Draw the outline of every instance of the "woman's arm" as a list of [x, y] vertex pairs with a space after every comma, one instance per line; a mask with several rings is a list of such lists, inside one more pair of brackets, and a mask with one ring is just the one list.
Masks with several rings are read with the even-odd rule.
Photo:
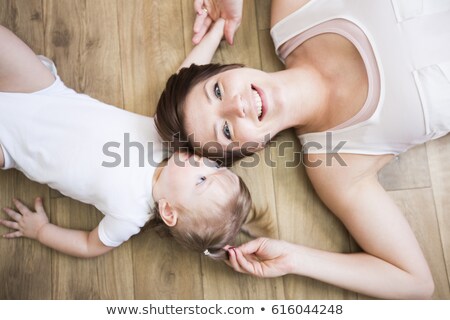
[[[430, 298], [434, 289], [432, 277], [417, 240], [402, 213], [378, 182], [375, 170], [370, 169], [376, 164], [371, 161], [360, 161], [362, 156], [346, 155], [342, 157], [348, 165], [321, 166], [307, 169], [309, 177], [322, 200], [341, 220], [358, 243], [365, 252], [345, 254], [323, 251], [292, 244], [270, 240], [256, 242], [249, 247], [236, 250], [229, 255], [234, 268], [254, 274], [264, 276], [275, 269], [282, 274], [291, 273], [314, 278], [347, 289], [376, 297], [402, 299]], [[255, 259], [263, 256], [262, 264]], [[322, 160], [321, 156], [317, 156], [313, 161]], [[267, 258], [262, 255], [270, 253]], [[232, 261], [233, 256], [236, 260]]]
[[209, 64], [211, 61], [220, 43], [223, 36], [224, 20], [220, 19], [215, 22], [213, 26], [210, 30], [203, 38], [200, 43], [193, 48], [181, 65], [179, 69], [186, 67], [188, 67], [192, 64], [202, 65], [203, 64]]
[[31, 211], [22, 203], [14, 198], [14, 203], [19, 213], [9, 208], [4, 208], [4, 210], [14, 221], [0, 220], [0, 224], [15, 230], [2, 237], [12, 239], [12, 238], [25, 237], [36, 240], [45, 245], [51, 248], [66, 254], [78, 257], [86, 258], [93, 257], [103, 254], [114, 248], [106, 246], [100, 241], [98, 234], [98, 227], [90, 232], [62, 228], [50, 223], [44, 209], [41, 198], [36, 198], [35, 203], [35, 212]]

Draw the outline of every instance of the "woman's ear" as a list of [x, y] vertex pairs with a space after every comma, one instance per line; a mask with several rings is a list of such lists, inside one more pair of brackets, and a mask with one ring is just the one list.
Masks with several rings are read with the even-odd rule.
[[160, 199], [158, 202], [158, 207], [160, 215], [165, 224], [170, 227], [174, 227], [177, 223], [178, 215], [177, 211], [170, 206], [169, 202], [165, 199]]

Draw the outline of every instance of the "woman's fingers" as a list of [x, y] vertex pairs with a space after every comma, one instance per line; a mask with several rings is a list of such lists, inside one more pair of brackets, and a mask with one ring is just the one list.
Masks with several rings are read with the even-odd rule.
[[193, 29], [194, 33], [198, 33], [203, 25], [204, 25], [205, 19], [206, 21], [207, 16], [206, 12], [205, 12], [201, 11], [203, 12], [197, 13], [195, 20]]
[[22, 215], [13, 210], [9, 208], [3, 208], [4, 212], [6, 212], [13, 220], [18, 221], [22, 218]]
[[[255, 271], [255, 269], [254, 264], [249, 261], [242, 253], [238, 248], [234, 250], [236, 257], [237, 262], [241, 268], [243, 270], [247, 273], [254, 274], [252, 275], [257, 275]], [[259, 262], [253, 261], [257, 263]]]
[[243, 254], [252, 254], [257, 252], [265, 242], [269, 241], [268, 240], [267, 238], [258, 238], [243, 244], [240, 246], [239, 247]]
[[203, 22], [200, 26], [198, 32], [195, 33], [192, 39], [192, 41], [194, 44], [198, 44], [203, 38], [208, 30], [212, 22], [211, 18], [208, 16], [206, 16], [203, 21]]
[[199, 14], [200, 14], [202, 10], [202, 9], [204, 6], [204, 0], [194, 0], [194, 8], [198, 15]]
[[234, 270], [239, 272], [240, 270], [239, 264], [238, 264], [236, 259], [236, 255], [233, 249], [235, 248], [233, 247], [228, 249], [229, 264]]
[[227, 42], [231, 45], [233, 44], [234, 38], [235, 33], [240, 24], [238, 21], [232, 20], [226, 20], [226, 23], [224, 29], [224, 35]]

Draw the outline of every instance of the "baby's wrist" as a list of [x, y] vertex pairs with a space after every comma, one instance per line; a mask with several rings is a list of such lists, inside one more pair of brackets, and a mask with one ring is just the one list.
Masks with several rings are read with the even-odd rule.
[[50, 222], [45, 222], [47, 223], [42, 224], [38, 229], [36, 233], [35, 241], [36, 240], [42, 243], [42, 237], [45, 231], [44, 229], [46, 229], [50, 224], [51, 226]]

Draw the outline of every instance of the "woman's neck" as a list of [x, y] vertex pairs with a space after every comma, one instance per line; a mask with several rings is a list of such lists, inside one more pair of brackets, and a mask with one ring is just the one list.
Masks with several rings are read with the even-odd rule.
[[328, 103], [332, 94], [330, 85], [326, 78], [323, 77], [320, 72], [311, 65], [299, 65], [299, 66], [278, 72], [274, 75], [280, 83], [281, 93], [283, 101], [280, 105], [283, 110], [280, 110], [282, 130], [293, 127], [299, 132], [307, 132], [311, 129], [318, 127], [326, 119]]

